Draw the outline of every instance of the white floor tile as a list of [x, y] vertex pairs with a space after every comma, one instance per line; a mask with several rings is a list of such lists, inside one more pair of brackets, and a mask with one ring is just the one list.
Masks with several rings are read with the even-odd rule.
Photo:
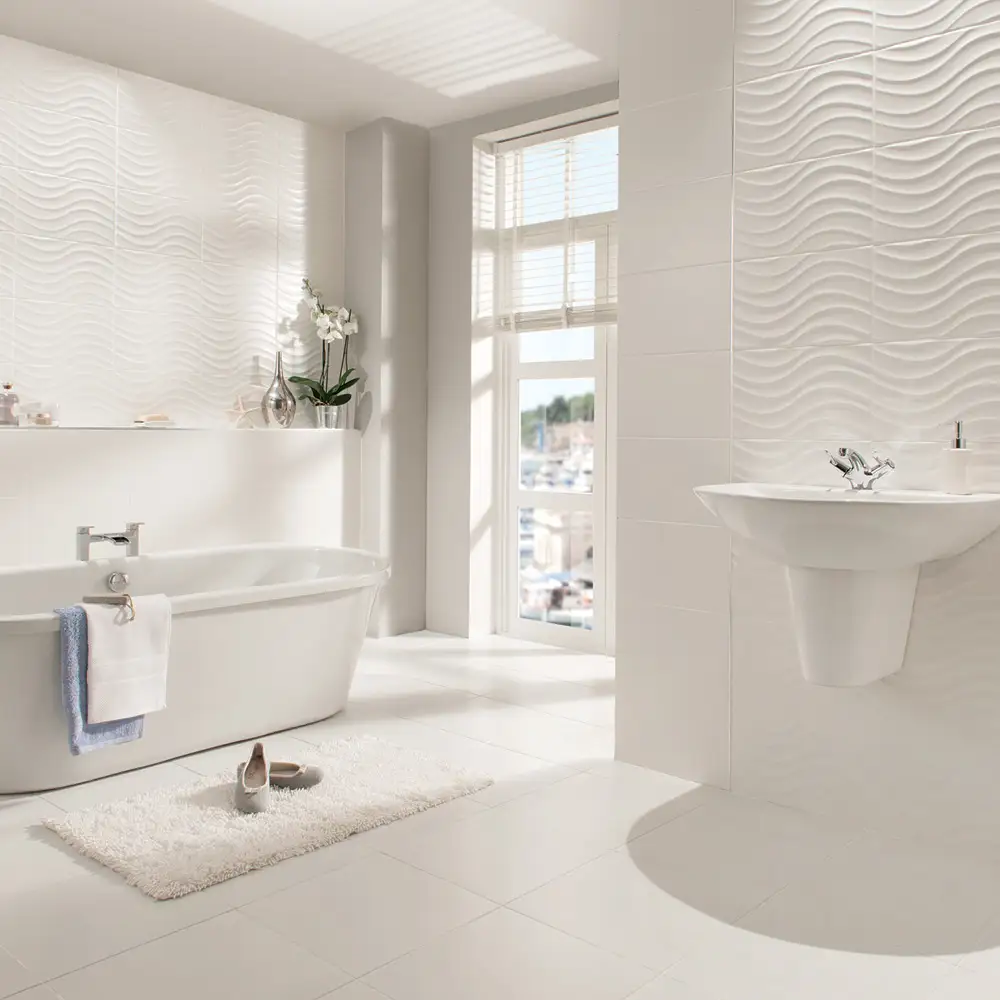
[[[0, 841], [0, 900], [16, 900], [25, 894], [37, 892], [46, 887], [99, 870], [101, 866], [76, 853], [55, 834], [40, 826], [32, 826], [26, 830], [23, 836], [7, 835]], [[57, 815], [62, 811], [55, 809], [53, 814]]]
[[477, 740], [555, 763], [586, 768], [597, 762], [612, 759], [614, 754], [614, 731], [602, 726], [595, 726], [486, 698], [479, 698], [467, 703], [463, 711], [422, 716], [424, 723]]
[[361, 982], [357, 981], [349, 984], [320, 999], [323, 1000], [386, 1000], [386, 995]]
[[59, 808], [68, 812], [122, 799], [144, 792], [188, 784], [198, 781], [200, 776], [189, 769], [172, 762], [157, 765], [73, 786], [44, 793], [44, 798]]
[[447, 762], [493, 777], [494, 785], [473, 796], [476, 801], [489, 805], [496, 805], [568, 777], [578, 771], [569, 768], [409, 720], [386, 720], [376, 723], [349, 720], [338, 716], [331, 720], [293, 731], [297, 739], [316, 744], [343, 738], [350, 735], [373, 735], [402, 747], [420, 750]]
[[245, 1000], [313, 1000], [350, 980], [346, 973], [240, 914], [231, 912], [90, 966], [50, 983], [62, 1000], [133, 1000], [138, 993], [145, 1000], [175, 1000], [179, 997], [238, 997]]
[[731, 796], [710, 800], [706, 805], [632, 842], [627, 846], [630, 856], [642, 873], [664, 892], [717, 919], [729, 922], [740, 918], [796, 878], [847, 845], [852, 835], [795, 811]]
[[43, 819], [61, 814], [62, 810], [40, 795], [27, 795], [23, 796], [0, 796], [0, 837], [10, 834], [26, 836], [29, 828], [38, 826]]
[[0, 950], [0, 997], [10, 997], [16, 995], [40, 982], [43, 977], [33, 973], [20, 964], [15, 958], [4, 951]]
[[[728, 999], [709, 994], [677, 980], [667, 973], [642, 988], [630, 997], [629, 1000], [726, 1000]], [[764, 998], [755, 998], [755, 1000], [764, 1000]]]
[[300, 885], [243, 908], [241, 912], [358, 978], [441, 934], [476, 919], [495, 907], [491, 902], [392, 858], [378, 855], [331, 874]]
[[520, 915], [501, 909], [426, 945], [371, 974], [366, 981], [395, 1000], [552, 1000], [622, 1000], [651, 977], [650, 972]]
[[470, 796], [463, 796], [413, 815], [352, 837], [352, 841], [364, 847], [385, 852], [392, 844], [444, 825], [456, 822], [486, 811], [489, 807], [482, 803], [476, 801]]
[[0, 899], [0, 944], [42, 981], [60, 976], [216, 915], [229, 907], [212, 908], [212, 898], [202, 892], [164, 903], [151, 900], [109, 871], [107, 878], [85, 875]]
[[646, 831], [651, 814], [663, 823], [697, 805], [697, 787], [681, 781], [663, 784], [632, 783], [582, 773], [473, 817], [409, 839], [401, 838], [384, 849], [392, 855], [497, 902], [507, 902], [625, 843], [630, 837]]
[[15, 1000], [60, 1000], [55, 993], [50, 990], [47, 986], [40, 985], [17, 994]]
[[557, 879], [509, 904], [511, 908], [609, 951], [658, 971], [665, 970], [690, 951], [716, 925], [713, 919], [663, 891], [642, 874], [625, 852], [613, 852]]
[[986, 863], [867, 833], [820, 865], [804, 873], [739, 923], [754, 932], [822, 948], [886, 955], [939, 956], [954, 963], [976, 946], [990, 917], [1000, 910], [1000, 869]]
[[750, 932], [742, 928], [720, 925], [691, 952], [668, 971], [670, 976], [717, 1000], [887, 1000], [928, 1000], [953, 970], [952, 966], [933, 958], [926, 958], [863, 954], [810, 947]]
[[941, 983], [939, 988], [931, 996], [931, 1000], [995, 1000], [1000, 990], [996, 979], [980, 973], [959, 968], [952, 973]]

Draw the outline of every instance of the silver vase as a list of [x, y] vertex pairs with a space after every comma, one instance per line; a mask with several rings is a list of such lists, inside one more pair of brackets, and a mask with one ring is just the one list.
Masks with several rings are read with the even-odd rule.
[[281, 351], [276, 353], [275, 375], [269, 387], [263, 396], [261, 402], [261, 410], [265, 424], [286, 428], [292, 425], [297, 407], [296, 400], [284, 376]]
[[333, 406], [329, 405], [315, 405], [314, 409], [317, 429], [345, 429], [347, 425], [347, 414], [346, 405]]

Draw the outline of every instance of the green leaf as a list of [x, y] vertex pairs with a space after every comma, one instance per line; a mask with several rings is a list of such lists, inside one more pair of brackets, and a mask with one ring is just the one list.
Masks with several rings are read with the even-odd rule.
[[337, 384], [336, 388], [338, 392], [341, 392], [352, 387], [360, 381], [360, 378], [355, 378], [343, 380]]
[[329, 405], [339, 406], [345, 404], [350, 401], [351, 397], [349, 393], [337, 396], [331, 400]]
[[297, 384], [306, 386], [315, 391], [323, 391], [323, 386], [319, 381], [303, 376], [290, 376], [289, 381]]

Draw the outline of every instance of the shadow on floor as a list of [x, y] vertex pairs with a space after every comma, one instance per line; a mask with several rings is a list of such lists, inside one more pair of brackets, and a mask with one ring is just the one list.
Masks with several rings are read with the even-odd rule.
[[[801, 945], [846, 952], [903, 956], [953, 957], [1000, 946], [1000, 864], [988, 857], [970, 857], [957, 847], [902, 840], [868, 831], [853, 831], [804, 813], [719, 792], [706, 801], [704, 787], [654, 809], [636, 823], [627, 850], [636, 867], [662, 892], [714, 919], [749, 932]], [[691, 809], [684, 811], [684, 799], [690, 799]]]

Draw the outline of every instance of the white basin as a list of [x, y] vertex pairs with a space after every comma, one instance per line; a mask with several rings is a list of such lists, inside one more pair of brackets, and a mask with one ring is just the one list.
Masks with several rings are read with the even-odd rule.
[[848, 686], [870, 683], [898, 671], [903, 663], [920, 564], [964, 552], [1000, 527], [1000, 494], [955, 495], [920, 491], [857, 491], [824, 487], [757, 484], [727, 484], [695, 488], [700, 499], [725, 525], [768, 558], [786, 565], [802, 668], [807, 679], [823, 685]]

